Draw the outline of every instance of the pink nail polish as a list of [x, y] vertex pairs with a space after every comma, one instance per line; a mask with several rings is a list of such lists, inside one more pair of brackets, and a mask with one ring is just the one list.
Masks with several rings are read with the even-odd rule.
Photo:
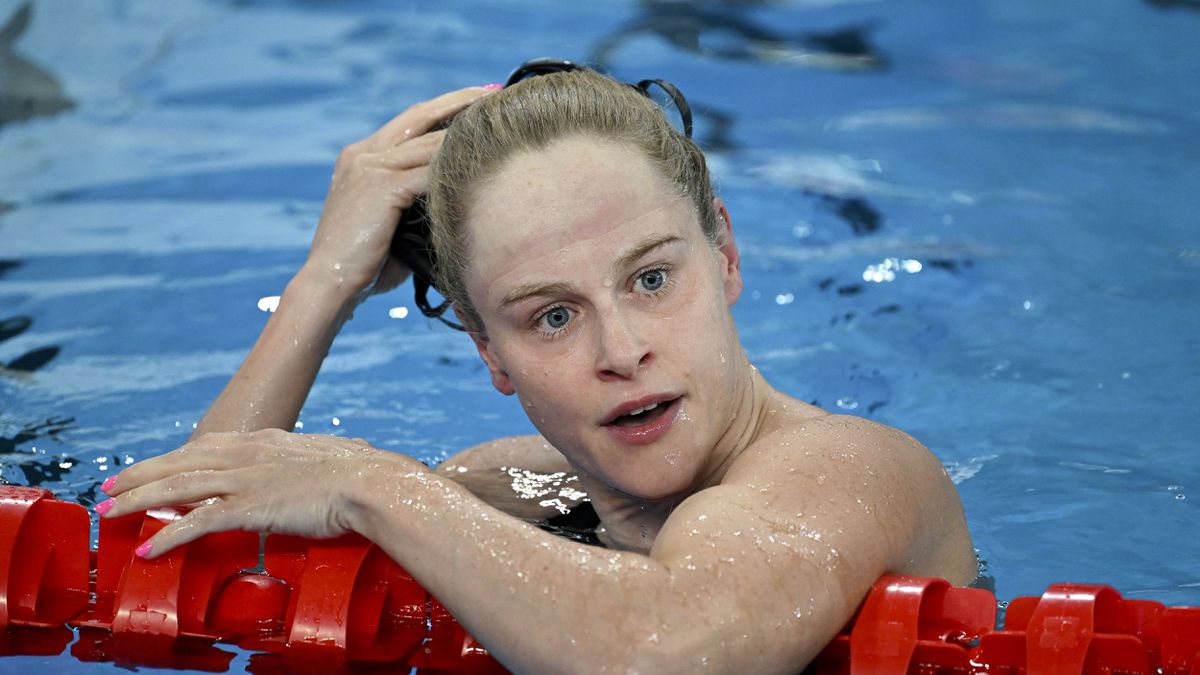
[[134, 551], [135, 555], [143, 558], [149, 554], [152, 546], [151, 542], [147, 541], [141, 545]]
[[102, 484], [100, 488], [102, 492], [107, 493], [114, 485], [117, 479], [116, 474], [107, 478]]
[[96, 513], [102, 516], [110, 510], [114, 504], [115, 500], [110, 498], [95, 505], [94, 510]]
[[488, 90], [498, 90], [503, 89], [504, 85], [500, 83], [492, 83], [483, 86], [483, 89]]

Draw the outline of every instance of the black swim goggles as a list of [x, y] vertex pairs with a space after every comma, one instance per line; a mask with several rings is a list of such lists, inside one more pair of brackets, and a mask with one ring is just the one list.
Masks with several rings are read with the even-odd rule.
[[[467, 331], [464, 327], [448, 319], [444, 315], [451, 306], [448, 300], [434, 306], [429, 301], [427, 295], [430, 288], [435, 288], [433, 272], [436, 264], [436, 258], [431, 241], [430, 228], [423, 194], [407, 209], [403, 212], [390, 248], [391, 254], [412, 271], [415, 303], [425, 317], [435, 318], [456, 330]], [[680, 90], [669, 82], [659, 79], [646, 79], [635, 83], [626, 83], [652, 99], [651, 88], [656, 86], [668, 96], [680, 115], [683, 133], [691, 139], [693, 128], [690, 107]], [[526, 61], [512, 72], [505, 83], [506, 88], [528, 78], [557, 72], [568, 72], [588, 68], [567, 60], [543, 58]]]

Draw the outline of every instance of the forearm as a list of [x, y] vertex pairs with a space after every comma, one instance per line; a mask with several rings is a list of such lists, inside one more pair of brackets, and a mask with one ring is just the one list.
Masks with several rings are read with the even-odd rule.
[[319, 369], [337, 333], [348, 318], [353, 305], [352, 289], [343, 288], [325, 271], [304, 267], [293, 277], [251, 351], [236, 373], [197, 425], [192, 438], [209, 432], [246, 431], [270, 428], [292, 429]]
[[[384, 469], [373, 473], [372, 483], [348, 499], [349, 526], [376, 542], [436, 596], [471, 633], [497, 655], [506, 666], [519, 672], [545, 672], [579, 668], [585, 664], [604, 664], [622, 671], [622, 660], [646, 658], [651, 651], [665, 646], [669, 636], [660, 627], [672, 625], [685, 635], [687, 618], [671, 590], [670, 570], [646, 556], [581, 545], [542, 532], [483, 503], [454, 482], [419, 470], [395, 472]], [[645, 643], [648, 636], [662, 632], [662, 643]]]

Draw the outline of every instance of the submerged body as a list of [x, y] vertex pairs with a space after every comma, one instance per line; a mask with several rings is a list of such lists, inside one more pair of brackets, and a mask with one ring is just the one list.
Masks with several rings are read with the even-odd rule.
[[[210, 500], [152, 538], [139, 552], [152, 557], [210, 531], [235, 528], [326, 537], [354, 530], [374, 540], [444, 603], [478, 640], [515, 671], [695, 672], [796, 672], [845, 624], [876, 578], [888, 571], [940, 577], [965, 585], [977, 571], [958, 495], [937, 458], [906, 434], [859, 418], [832, 415], [773, 390], [743, 353], [729, 308], [741, 293], [740, 262], [726, 205], [681, 186], [628, 135], [582, 129], [506, 149], [453, 201], [458, 217], [457, 250], [438, 249], [462, 264], [450, 292], [498, 391], [516, 395], [541, 435], [493, 441], [456, 455], [434, 472], [404, 455], [378, 450], [360, 440], [288, 433], [333, 337], [366, 291], [387, 290], [404, 275], [386, 251], [401, 210], [428, 187], [429, 163], [445, 134], [428, 129], [470, 104], [432, 167], [437, 178], [456, 177], [454, 157], [473, 167], [486, 137], [469, 126], [517, 111], [529, 117], [540, 101], [569, 101], [597, 90], [598, 105], [619, 111], [621, 92], [589, 75], [486, 98], [487, 90], [467, 89], [415, 107], [341, 155], [312, 251], [243, 366], [201, 422], [193, 441], [175, 452], [131, 466], [104, 487], [117, 497], [100, 507], [106, 517], [163, 504]], [[596, 508], [604, 549], [551, 536], [526, 521], [585, 500]], [[512, 491], [513, 469], [557, 476], [557, 502]], [[434, 180], [434, 219], [442, 227], [446, 193]]]

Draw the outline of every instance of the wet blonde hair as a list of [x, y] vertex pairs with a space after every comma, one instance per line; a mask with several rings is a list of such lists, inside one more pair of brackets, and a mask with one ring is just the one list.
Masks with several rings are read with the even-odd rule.
[[441, 148], [431, 163], [428, 200], [433, 246], [436, 254], [435, 285], [455, 307], [469, 331], [484, 332], [483, 324], [466, 291], [469, 242], [466, 220], [480, 185], [500, 170], [507, 160], [518, 153], [541, 150], [561, 139], [574, 136], [588, 136], [624, 143], [642, 152], [682, 196], [691, 198], [704, 234], [713, 244], [719, 241], [720, 227], [713, 205], [714, 193], [703, 153], [696, 144], [669, 124], [661, 108], [635, 88], [589, 69], [534, 76], [481, 99], [455, 117]]

